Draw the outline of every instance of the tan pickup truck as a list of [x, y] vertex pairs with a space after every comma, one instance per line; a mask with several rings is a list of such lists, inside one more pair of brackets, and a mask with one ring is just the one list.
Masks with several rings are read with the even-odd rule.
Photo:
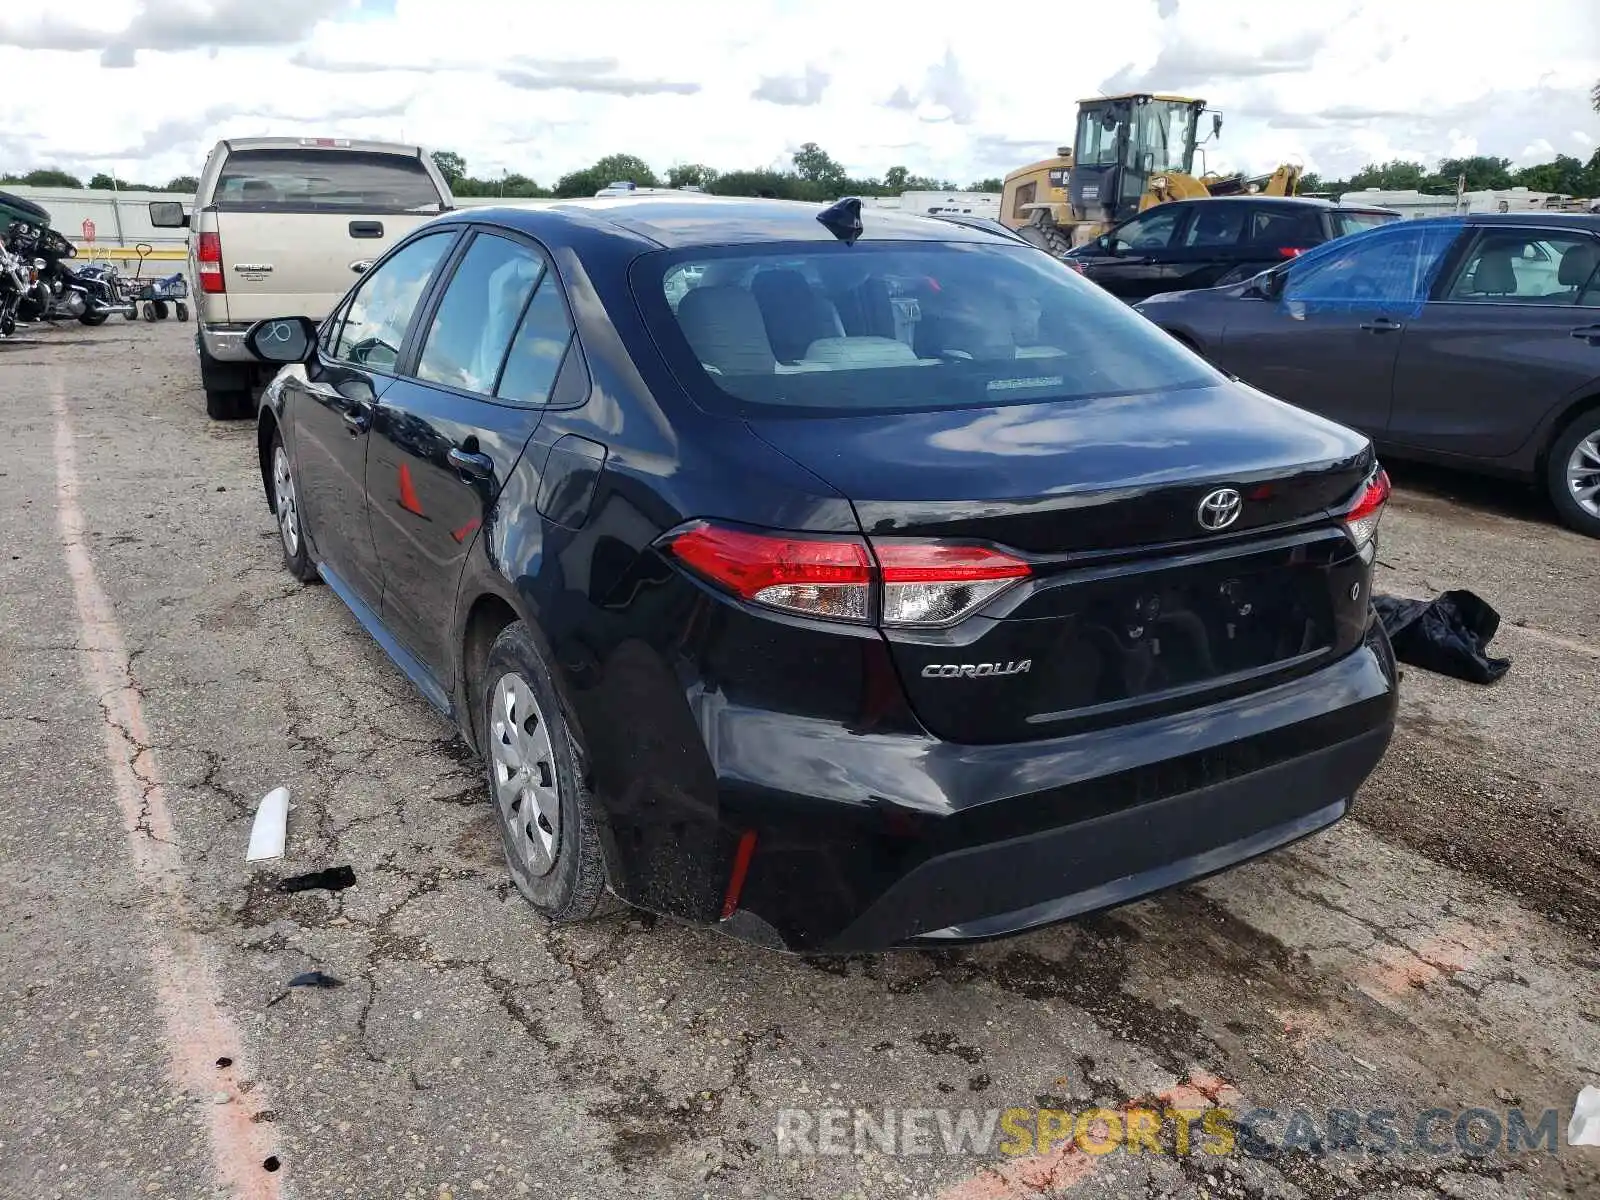
[[219, 418], [250, 415], [259, 368], [243, 346], [243, 336], [253, 322], [271, 316], [302, 315], [321, 321], [360, 273], [412, 228], [454, 205], [448, 184], [421, 146], [327, 138], [245, 138], [220, 141], [207, 158], [191, 214], [178, 202], [152, 202], [151, 223], [162, 228], [190, 227], [188, 254], [197, 312], [197, 350], [208, 415]]

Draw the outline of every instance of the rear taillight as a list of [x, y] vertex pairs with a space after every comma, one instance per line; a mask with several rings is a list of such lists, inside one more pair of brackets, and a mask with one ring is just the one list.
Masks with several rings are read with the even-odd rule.
[[878, 540], [870, 550], [863, 539], [846, 537], [811, 537], [733, 529], [700, 522], [668, 537], [663, 546], [672, 556], [701, 577], [746, 600], [772, 608], [819, 618], [896, 626], [940, 626], [956, 622], [1030, 574], [1028, 563], [990, 547], [914, 541]]
[[1290, 259], [1295, 258], [1304, 253], [1306, 248], [1302, 247], [1282, 247], [1277, 251], [1282, 259]]
[[1391, 494], [1392, 486], [1385, 470], [1379, 468], [1366, 485], [1356, 502], [1344, 517], [1346, 531], [1356, 546], [1363, 549], [1373, 542], [1385, 506]]
[[882, 541], [875, 544], [882, 584], [882, 622], [889, 625], [945, 625], [974, 610], [1031, 572], [1027, 563], [989, 547], [932, 543]]
[[222, 269], [222, 260], [219, 235], [214, 232], [203, 232], [198, 235], [196, 258], [200, 287], [202, 292], [214, 294], [226, 292], [225, 281]]

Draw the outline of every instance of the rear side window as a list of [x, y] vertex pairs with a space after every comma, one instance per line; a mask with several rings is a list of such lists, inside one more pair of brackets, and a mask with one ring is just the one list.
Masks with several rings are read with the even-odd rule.
[[437, 213], [443, 209], [442, 196], [417, 157], [358, 151], [283, 148], [232, 151], [224, 162], [211, 201], [222, 212], [284, 212]]
[[545, 271], [543, 257], [529, 247], [499, 236], [480, 234], [472, 242], [449, 283], [431, 323], [415, 372], [419, 379], [481, 394], [492, 393], [511, 339], [525, 305]]
[[1187, 247], [1233, 246], [1239, 242], [1247, 214], [1247, 206], [1236, 202], [1221, 200], [1208, 204], [1198, 205], [1182, 243]]
[[1592, 306], [1600, 302], [1600, 288], [1594, 283], [1600, 266], [1600, 244], [1582, 232], [1558, 230], [1516, 229], [1482, 233], [1466, 257], [1445, 299], [1470, 302]]
[[[633, 288], [676, 374], [706, 408], [736, 412], [771, 408], [838, 413], [973, 408], [1146, 392], [1214, 384], [1219, 376], [1160, 329], [1059, 262], [1028, 247], [972, 243], [887, 242], [807, 243], [645, 254], [632, 267]], [[1003, 418], [993, 436], [1007, 437]]]
[[547, 403], [573, 339], [573, 328], [554, 273], [549, 272], [535, 292], [522, 319], [496, 391], [499, 398], [532, 405]]
[[1394, 222], [1399, 219], [1398, 214], [1388, 213], [1353, 211], [1337, 211], [1332, 214], [1335, 236], [1345, 236]]
[[1252, 244], [1270, 246], [1274, 248], [1297, 248], [1313, 246], [1322, 243], [1326, 238], [1319, 219], [1320, 213], [1316, 209], [1293, 208], [1257, 207], [1251, 216], [1247, 239]]

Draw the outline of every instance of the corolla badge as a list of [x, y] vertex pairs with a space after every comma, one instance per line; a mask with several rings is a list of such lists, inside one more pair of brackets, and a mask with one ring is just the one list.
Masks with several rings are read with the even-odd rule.
[[1198, 523], [1205, 530], [1215, 532], [1226, 528], [1234, 523], [1242, 513], [1242, 496], [1236, 488], [1219, 488], [1209, 493], [1200, 501], [1197, 512]]
[[1018, 661], [953, 664], [929, 664], [922, 669], [921, 674], [924, 678], [977, 678], [1028, 673], [1032, 665], [1031, 658]]

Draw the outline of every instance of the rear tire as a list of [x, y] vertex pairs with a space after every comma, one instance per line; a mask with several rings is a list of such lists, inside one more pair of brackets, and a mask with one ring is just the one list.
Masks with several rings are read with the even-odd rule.
[[176, 317], [179, 322], [188, 322], [189, 318], [189, 310], [187, 304], [182, 301], [177, 301], [174, 306]]
[[110, 314], [105, 312], [96, 313], [88, 312], [79, 315], [80, 322], [85, 326], [96, 327], [104, 324]]
[[153, 302], [146, 301], [142, 307], [142, 314], [145, 321], [153, 323], [157, 319], [155, 306]]
[[1565, 429], [1552, 446], [1546, 463], [1546, 481], [1550, 496], [1563, 524], [1590, 537], [1600, 538], [1600, 490], [1580, 497], [1584, 489], [1600, 487], [1600, 409], [1593, 409], [1579, 416]]
[[578, 748], [560, 703], [551, 674], [527, 625], [517, 620], [500, 633], [490, 649], [479, 683], [478, 708], [483, 756], [487, 765], [489, 792], [512, 880], [523, 897], [552, 923], [584, 921], [612, 909], [592, 802]]

